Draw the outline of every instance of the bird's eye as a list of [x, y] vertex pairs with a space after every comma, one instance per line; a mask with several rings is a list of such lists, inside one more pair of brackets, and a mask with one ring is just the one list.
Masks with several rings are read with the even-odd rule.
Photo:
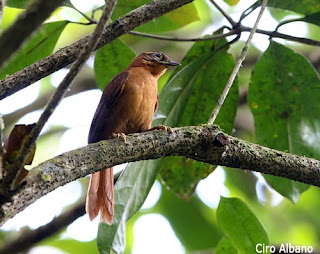
[[161, 53], [156, 53], [152, 55], [155, 57], [153, 58], [160, 60], [164, 57], [163, 56]]

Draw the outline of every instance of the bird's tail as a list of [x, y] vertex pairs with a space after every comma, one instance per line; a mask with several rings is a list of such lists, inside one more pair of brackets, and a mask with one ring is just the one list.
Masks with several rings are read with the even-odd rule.
[[92, 174], [87, 194], [86, 205], [86, 211], [88, 214], [91, 221], [98, 215], [100, 210], [101, 219], [106, 221], [107, 223], [111, 225], [113, 220], [114, 210], [114, 187], [113, 168], [109, 168]]

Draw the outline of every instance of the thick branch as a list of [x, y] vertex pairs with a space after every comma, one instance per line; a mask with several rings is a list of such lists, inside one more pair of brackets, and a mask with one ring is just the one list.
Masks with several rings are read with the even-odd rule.
[[[62, 68], [72, 63], [76, 59], [84, 45], [85, 45], [90, 37], [89, 35], [47, 57], [42, 59], [18, 72], [0, 81], [0, 100], [24, 88], [37, 81]], [[155, 0], [138, 8], [115, 21], [106, 28], [95, 50], [107, 44], [137, 27], [143, 24], [182, 6], [193, 1], [194, 0], [175, 0], [159, 1]]]
[[12, 198], [12, 202], [2, 205], [3, 213], [1, 220], [2, 224], [42, 196], [62, 185], [100, 170], [127, 162], [152, 159], [168, 156], [183, 156], [215, 165], [219, 165], [255, 171], [283, 177], [313, 185], [320, 186], [320, 161], [308, 158], [274, 150], [241, 140], [223, 133], [217, 126], [198, 126], [192, 127], [175, 128], [173, 134], [167, 132], [159, 131], [128, 135], [126, 143], [119, 139], [114, 139], [93, 144], [63, 154], [47, 161], [33, 169], [26, 178], [26, 184], [17, 191]]
[[46, 20], [57, 7], [61, 5], [64, 0], [49, 1], [45, 0], [34, 0], [23, 13], [21, 13], [13, 24], [1, 34], [0, 39], [0, 47], [1, 51], [0, 58], [0, 68], [4, 64], [7, 59], [13, 54], [32, 33], [35, 30]]

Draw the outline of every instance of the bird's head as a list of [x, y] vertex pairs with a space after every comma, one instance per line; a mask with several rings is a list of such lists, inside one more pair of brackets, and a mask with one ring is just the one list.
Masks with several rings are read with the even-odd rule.
[[170, 60], [164, 53], [157, 51], [154, 51], [150, 52], [145, 52], [136, 57], [130, 65], [132, 67], [143, 67], [147, 69], [155, 76], [160, 77], [166, 70], [169, 66], [176, 66], [180, 65], [180, 63], [173, 61]]

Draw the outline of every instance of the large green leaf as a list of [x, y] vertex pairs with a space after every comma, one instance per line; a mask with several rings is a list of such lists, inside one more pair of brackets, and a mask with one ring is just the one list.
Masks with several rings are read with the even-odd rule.
[[[190, 51], [182, 62], [183, 67], [170, 79], [167, 85], [163, 88], [159, 97], [160, 104], [153, 124], [156, 125], [162, 124], [174, 127], [177, 126], [196, 125], [206, 123], [226, 83], [234, 65], [234, 59], [224, 50], [212, 51], [212, 42], [198, 42]], [[212, 172], [213, 168], [209, 165], [179, 157], [162, 159], [161, 177], [171, 189], [177, 193], [180, 197], [187, 199], [191, 196], [198, 182]], [[233, 127], [234, 117], [236, 112], [238, 96], [236, 83], [231, 90], [225, 103], [216, 121], [226, 132], [230, 132]]]
[[26, 4], [31, 1], [29, 0], [7, 0], [6, 5], [6, 6], [14, 8], [21, 8], [21, 9], [25, 8]]
[[262, 244], [269, 245], [269, 239], [267, 234], [263, 226], [259, 220], [255, 215], [243, 201], [237, 198], [227, 198], [221, 197], [219, 205], [217, 211], [217, 217], [218, 223], [225, 234], [231, 241], [233, 246], [237, 249], [237, 253], [242, 254], [252, 254], [256, 253], [256, 244]]
[[[170, 31], [175, 30], [182, 27], [187, 25], [195, 21], [199, 20], [199, 17], [195, 3], [190, 3], [179, 8], [165, 15], [164, 15], [137, 28], [138, 31], [156, 33]], [[126, 14], [131, 11], [151, 1], [148, 0], [138, 0], [134, 1], [130, 0], [119, 0], [113, 13], [112, 18], [115, 19]]]
[[95, 55], [94, 68], [96, 80], [100, 89], [103, 90], [110, 80], [120, 72], [124, 70], [129, 65], [132, 60], [136, 55], [126, 44], [121, 41], [121, 38], [114, 41], [99, 49]]
[[303, 18], [299, 19], [302, 21], [303, 21], [314, 24], [320, 26], [320, 11], [309, 15], [307, 15]]
[[0, 79], [2, 79], [6, 76], [14, 73], [35, 62], [40, 59], [45, 57], [52, 53], [58, 39], [61, 33], [65, 27], [68, 23], [68, 21], [57, 21], [59, 22], [46, 23], [39, 29], [37, 33], [32, 36], [28, 41], [10, 60], [7, 64], [0, 72]]
[[[254, 116], [256, 129], [256, 139], [257, 143], [276, 149], [310, 157], [320, 158], [320, 152], [319, 148], [320, 138], [319, 132], [320, 122], [320, 82], [318, 74], [309, 62], [303, 56], [280, 44], [272, 42], [266, 52], [262, 55], [255, 67], [252, 75], [248, 98], [251, 109]], [[306, 185], [286, 179], [272, 176], [266, 176], [267, 179], [271, 186], [280, 193], [293, 201], [297, 201], [301, 193], [308, 188]]]
[[238, 253], [234, 246], [233, 245], [230, 239], [226, 237], [223, 237], [216, 248], [214, 253], [217, 254], [236, 254]]
[[210, 249], [215, 247], [221, 239], [222, 234], [217, 224], [214, 214], [215, 211], [206, 206], [195, 194], [188, 202], [181, 200], [164, 186], [163, 187], [161, 196], [156, 206], [152, 208], [151, 212], [156, 213], [160, 213], [167, 218], [175, 233], [187, 251], [192, 251]]
[[320, 4], [319, 0], [300, 0], [296, 1], [288, 0], [269, 0], [267, 4], [268, 6], [283, 9], [292, 11], [303, 14], [309, 14], [313, 13], [318, 12], [320, 8]]
[[126, 222], [129, 219], [138, 211], [144, 202], [158, 174], [158, 169], [157, 160], [153, 161], [143, 161], [129, 164], [125, 171], [116, 184], [114, 189], [115, 207], [115, 213], [112, 226], [105, 223], [100, 223], [98, 233], [97, 241], [98, 247], [101, 253], [110, 253], [112, 249], [117, 253], [121, 253], [125, 250]]

